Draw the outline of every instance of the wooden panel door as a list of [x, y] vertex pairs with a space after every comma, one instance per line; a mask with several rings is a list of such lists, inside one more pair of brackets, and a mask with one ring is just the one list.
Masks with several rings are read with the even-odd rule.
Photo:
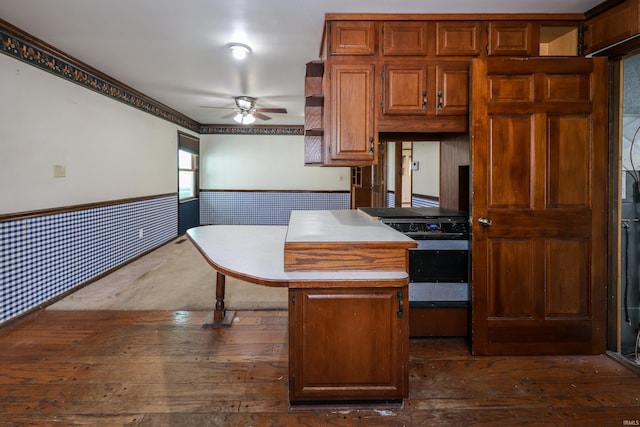
[[361, 283], [349, 283], [347, 288], [341, 287], [332, 288], [330, 283], [326, 288], [295, 289], [290, 287], [289, 296], [289, 335], [290, 339], [289, 364], [289, 401], [315, 401], [401, 399], [408, 396], [408, 316], [406, 310], [408, 299], [406, 282], [399, 280], [400, 287], [385, 287], [383, 282]]
[[472, 249], [472, 346], [474, 354], [591, 354], [605, 352], [606, 305], [607, 135], [607, 61], [599, 59], [573, 58], [569, 59], [531, 58], [527, 60], [490, 58], [485, 60], [474, 60], [472, 67], [472, 139], [471, 143], [473, 186], [472, 211], [473, 230]]

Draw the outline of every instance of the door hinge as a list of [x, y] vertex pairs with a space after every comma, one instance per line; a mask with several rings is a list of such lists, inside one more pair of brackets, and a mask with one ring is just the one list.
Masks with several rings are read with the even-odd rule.
[[398, 318], [402, 318], [404, 313], [404, 294], [402, 290], [397, 292], [398, 302], [398, 307], [397, 316]]
[[585, 53], [588, 48], [588, 46], [584, 41], [584, 37], [585, 33], [589, 30], [587, 25], [580, 25], [582, 26], [578, 26], [578, 41], [577, 52], [578, 56], [584, 56]]
[[292, 305], [295, 305], [296, 298], [296, 294], [297, 293], [293, 292], [291, 297]]

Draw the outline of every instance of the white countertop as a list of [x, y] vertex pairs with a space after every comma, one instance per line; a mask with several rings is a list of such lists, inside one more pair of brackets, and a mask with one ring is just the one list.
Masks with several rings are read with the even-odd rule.
[[[221, 273], [253, 283], [269, 286], [288, 286], [290, 282], [319, 281], [367, 281], [404, 279], [408, 277], [407, 273], [402, 271], [338, 271], [284, 272], [284, 244], [288, 226], [240, 225], [210, 225], [187, 229], [187, 235], [211, 265]], [[324, 211], [328, 212], [339, 212], [335, 215], [320, 215], [338, 227], [344, 233], [342, 237], [357, 238], [361, 240], [366, 236], [377, 238], [388, 238], [404, 240], [405, 236], [385, 226], [356, 211], [350, 211], [363, 217], [350, 226], [364, 231], [357, 233], [348, 231], [349, 221], [353, 220], [353, 215], [340, 213], [341, 211]], [[314, 233], [320, 236], [339, 235], [339, 233], [323, 233], [323, 227], [310, 220], [311, 231], [305, 232], [301, 226], [295, 234], [299, 239], [308, 239], [314, 241], [311, 237]], [[294, 215], [301, 221], [308, 215]], [[370, 221], [370, 227], [363, 221]], [[394, 233], [387, 233], [386, 228]]]
[[352, 243], [361, 242], [403, 243], [415, 244], [414, 240], [386, 225], [374, 218], [358, 210], [309, 210], [307, 211], [292, 211], [287, 234], [285, 239], [286, 243], [295, 243], [352, 242]]

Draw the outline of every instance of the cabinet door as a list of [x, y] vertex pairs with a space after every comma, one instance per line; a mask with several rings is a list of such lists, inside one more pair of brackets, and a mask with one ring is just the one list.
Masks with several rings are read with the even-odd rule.
[[330, 38], [330, 55], [373, 55], [376, 53], [375, 42], [375, 24], [371, 21], [334, 21], [329, 24]]
[[436, 22], [436, 55], [443, 56], [476, 56], [480, 55], [481, 49], [480, 37], [481, 31], [481, 26], [480, 22], [466, 21], [464, 22], [453, 21], [449, 22]]
[[375, 132], [374, 113], [374, 74], [375, 68], [374, 64], [357, 64], [342, 63], [330, 65], [330, 129], [329, 156], [330, 160], [363, 162], [374, 163], [377, 145], [377, 132]]
[[536, 43], [533, 24], [529, 22], [491, 22], [489, 25], [489, 35], [488, 54], [493, 56], [502, 55], [533, 56], [537, 55]]
[[639, 0], [629, 0], [591, 19], [586, 22], [587, 29], [584, 33], [584, 42], [586, 45], [585, 53], [590, 53], [609, 46], [615, 43], [623, 40], [638, 33], [640, 29]]
[[384, 65], [383, 74], [383, 114], [388, 115], [426, 115], [427, 111], [427, 64], [415, 62], [417, 63], [388, 63]]
[[383, 54], [388, 56], [401, 55], [409, 56], [414, 55], [423, 56], [428, 54], [428, 32], [427, 34], [428, 23], [420, 21], [394, 21], [384, 23], [382, 28], [383, 38], [382, 50]]
[[355, 287], [351, 288], [289, 289], [289, 329], [290, 345], [289, 368], [289, 401], [401, 399], [408, 395], [408, 314], [405, 309], [408, 303], [407, 286], [397, 288]]
[[436, 81], [436, 115], [464, 115], [468, 114], [469, 97], [469, 62], [445, 62], [437, 64], [435, 69]]

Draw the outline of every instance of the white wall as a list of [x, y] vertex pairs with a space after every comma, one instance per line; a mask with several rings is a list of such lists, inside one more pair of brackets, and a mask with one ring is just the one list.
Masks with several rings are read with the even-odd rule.
[[[177, 131], [185, 129], [70, 82], [5, 55], [0, 56], [0, 150], [0, 214], [19, 212], [177, 192]], [[54, 178], [53, 165], [65, 165], [66, 178]]]
[[[436, 141], [421, 142], [412, 142], [412, 160], [420, 162], [418, 171], [412, 171], [412, 192], [416, 194], [439, 197], [440, 163], [440, 142]], [[387, 166], [388, 168], [387, 185], [389, 190], [393, 190], [395, 185], [395, 142], [389, 142], [387, 150], [388, 162]]]
[[413, 161], [419, 161], [419, 169], [412, 171], [412, 192], [416, 194], [439, 197], [440, 165], [440, 142], [421, 142], [412, 143], [412, 155]]
[[200, 188], [208, 190], [298, 190], [321, 191], [349, 191], [350, 169], [343, 167], [328, 167], [304, 166], [304, 145], [302, 136], [242, 135], [201, 135], [200, 140], [200, 159], [201, 175]]

